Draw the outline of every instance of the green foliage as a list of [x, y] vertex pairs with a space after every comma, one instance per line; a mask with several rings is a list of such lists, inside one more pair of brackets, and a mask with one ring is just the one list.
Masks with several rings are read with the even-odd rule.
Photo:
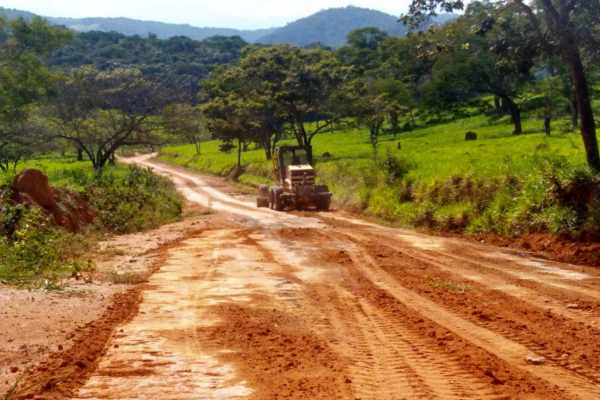
[[[21, 205], [13, 205], [9, 199], [10, 193], [8, 189], [3, 189], [0, 201], [0, 280], [14, 284], [41, 286], [48, 288], [59, 287], [62, 279], [70, 277], [90, 267], [84, 256], [90, 252], [98, 235], [106, 232], [117, 233], [126, 233], [153, 228], [165, 223], [176, 221], [180, 217], [182, 208], [181, 199], [169, 181], [153, 174], [148, 170], [133, 167], [129, 168], [119, 166], [107, 169], [103, 175], [97, 175], [88, 163], [56, 158], [48, 158], [28, 161], [24, 167], [41, 169], [46, 172], [53, 186], [76, 191], [83, 193], [97, 213], [96, 224], [87, 228], [79, 234], [72, 234], [56, 226], [38, 208]], [[1, 175], [3, 187], [7, 188], [12, 179], [11, 174]]]
[[200, 41], [181, 36], [163, 40], [153, 37], [128, 36], [114, 32], [103, 32], [94, 31], [77, 34], [72, 42], [54, 53], [50, 60], [50, 65], [66, 69], [78, 68], [85, 65], [94, 65], [97, 69], [104, 70], [119, 68], [135, 68], [140, 70], [146, 78], [159, 80], [168, 86], [178, 89], [189, 98], [193, 98], [199, 91], [199, 84], [216, 66], [229, 63], [238, 59], [242, 49], [248, 44], [238, 37], [213, 37]]
[[[14, 284], [31, 284], [52, 287], [61, 279], [77, 273], [87, 266], [78, 259], [90, 248], [90, 242], [85, 236], [69, 233], [53, 225], [49, 220], [39, 209], [21, 206], [10, 206], [8, 202], [4, 202], [0, 217], [2, 225], [6, 228], [12, 226], [16, 229], [9, 234], [0, 235], [0, 281], [8, 282]], [[17, 217], [18, 223], [14, 224]]]
[[98, 223], [104, 228], [116, 233], [129, 233], [154, 228], [163, 224], [178, 219], [182, 211], [181, 199], [170, 181], [154, 174], [149, 170], [131, 166], [125, 175], [108, 172], [96, 177], [88, 186], [87, 194], [93, 207], [97, 212]]

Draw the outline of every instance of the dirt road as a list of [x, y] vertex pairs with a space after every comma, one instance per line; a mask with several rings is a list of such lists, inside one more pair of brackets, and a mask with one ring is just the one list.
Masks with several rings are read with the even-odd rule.
[[133, 160], [170, 177], [188, 199], [227, 217], [227, 226], [213, 226], [170, 249], [163, 265], [144, 288], [138, 314], [118, 329], [95, 371], [73, 397], [77, 399], [321, 399], [600, 399], [600, 270], [553, 263], [522, 254], [456, 239], [438, 238], [366, 223], [338, 213], [285, 214], [256, 209], [249, 199], [239, 196], [213, 178], [205, 178], [154, 163], [144, 156]]

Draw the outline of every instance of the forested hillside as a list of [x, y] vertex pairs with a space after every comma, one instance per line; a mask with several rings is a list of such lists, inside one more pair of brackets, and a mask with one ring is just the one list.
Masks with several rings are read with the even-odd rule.
[[[185, 36], [191, 39], [198, 40], [202, 40], [214, 36], [239, 36], [248, 42], [254, 42], [273, 31], [273, 29], [241, 30], [229, 28], [197, 27], [186, 24], [174, 24], [152, 21], [145, 21], [128, 18], [73, 18], [45, 17], [51, 24], [63, 26], [79, 32], [101, 31], [104, 32], [117, 32], [126, 35], [138, 35], [144, 37], [153, 34], [162, 39], [166, 39], [177, 36]], [[21, 17], [28, 19], [34, 18], [35, 14], [25, 11], [4, 8], [0, 7], [0, 15], [10, 19]]]
[[199, 82], [207, 76], [215, 66], [229, 63], [238, 59], [242, 49], [247, 43], [238, 37], [228, 37], [216, 36], [200, 41], [196, 41], [186, 37], [175, 37], [163, 40], [153, 36], [145, 38], [138, 36], [128, 36], [113, 32], [87, 32], [76, 34], [71, 42], [54, 52], [49, 60], [50, 64], [67, 70], [87, 65], [93, 65], [100, 70], [110, 70], [116, 68], [137, 68], [146, 76], [160, 79], [163, 82], [186, 92], [188, 98], [195, 98], [199, 88]]
[[[331, 47], [339, 47], [346, 43], [347, 35], [354, 30], [367, 27], [373, 27], [381, 30], [392, 36], [402, 36], [406, 34], [407, 30], [406, 26], [398, 21], [398, 17], [374, 10], [349, 6], [350, 7], [328, 9], [291, 23], [284, 27], [252, 30], [243, 30], [224, 28], [200, 28], [189, 25], [173, 24], [151, 21], [143, 21], [126, 18], [85, 18], [81, 19], [45, 17], [51, 24], [63, 26], [78, 32], [89, 32], [93, 31], [110, 32], [116, 32], [124, 35], [146, 37], [153, 35], [160, 39], [167, 39], [179, 36], [183, 36], [196, 40], [203, 40], [212, 36], [226, 36], [230, 37], [239, 36], [245, 41], [251, 43], [274, 44], [290, 44], [302, 47], [319, 43]], [[25, 11], [7, 9], [0, 7], [0, 14], [10, 19], [21, 17], [29, 20], [36, 15]], [[455, 18], [455, 14], [442, 14], [434, 17], [422, 24], [423, 29], [432, 25], [441, 25]]]

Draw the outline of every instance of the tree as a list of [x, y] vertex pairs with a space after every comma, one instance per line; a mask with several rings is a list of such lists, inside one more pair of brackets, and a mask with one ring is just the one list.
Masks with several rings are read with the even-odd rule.
[[14, 169], [23, 157], [31, 152], [36, 140], [35, 131], [30, 122], [30, 112], [32, 105], [48, 98], [53, 77], [45, 65], [45, 61], [50, 53], [68, 41], [71, 35], [66, 29], [50, 27], [46, 22], [39, 18], [34, 18], [29, 22], [19, 19], [7, 23], [0, 18], [0, 169], [7, 170], [11, 165]]
[[[344, 78], [344, 71], [332, 52], [320, 49], [300, 49], [287, 46], [275, 46], [266, 48], [251, 48], [247, 50], [238, 64], [218, 70], [212, 75], [211, 79], [203, 84], [202, 97], [209, 102], [211, 111], [225, 109], [229, 109], [232, 115], [246, 115], [249, 121], [230, 122], [237, 127], [231, 131], [238, 131], [240, 124], [246, 128], [244, 135], [245, 141], [256, 141], [264, 148], [267, 158], [271, 158], [271, 150], [286, 130], [293, 135], [300, 146], [309, 146], [316, 135], [331, 129], [335, 121], [340, 118], [338, 101], [333, 101]], [[219, 119], [227, 117], [219, 112], [212, 115]]]
[[[263, 81], [253, 68], [240, 65], [235, 65], [218, 69], [211, 75], [211, 79], [204, 82], [201, 96], [206, 102], [205, 109], [208, 113], [209, 119], [214, 119], [212, 126], [213, 132], [219, 126], [216, 136], [229, 137], [235, 132], [239, 136], [243, 136], [243, 143], [253, 142], [257, 143], [264, 149], [266, 158], [271, 159], [273, 149], [282, 136], [284, 120], [277, 112], [274, 99], [271, 92], [264, 87], [271, 83]], [[233, 127], [223, 128], [228, 116], [230, 112], [230, 123]], [[235, 122], [233, 116], [237, 116], [241, 119]], [[223, 130], [229, 133], [223, 134]]]
[[350, 83], [348, 90], [353, 94], [349, 114], [355, 117], [357, 124], [365, 126], [369, 129], [369, 139], [373, 149], [373, 153], [375, 158], [377, 157], [379, 138], [382, 132], [386, 118], [392, 110], [398, 110], [403, 108], [402, 102], [404, 98], [403, 87], [402, 83], [398, 81], [367, 76], [357, 79]]
[[245, 100], [234, 93], [228, 93], [211, 99], [203, 108], [205, 114], [208, 118], [208, 123], [209, 129], [214, 137], [220, 139], [225, 142], [225, 146], [221, 149], [229, 149], [232, 142], [237, 142], [237, 171], [241, 171], [242, 165], [242, 153], [245, 143], [252, 141], [255, 136], [258, 125], [253, 118], [252, 109], [243, 101]]
[[309, 146], [316, 135], [330, 129], [339, 117], [335, 95], [348, 73], [347, 69], [343, 68], [332, 52], [320, 49], [300, 49], [288, 46], [275, 46], [267, 48], [252, 49], [241, 59], [240, 66], [249, 77], [253, 77], [254, 89], [268, 106], [276, 120], [282, 118], [287, 128], [294, 136], [300, 146]]
[[156, 134], [158, 124], [153, 120], [153, 116], [157, 115], [169, 104], [177, 100], [175, 95], [159, 83], [145, 79], [138, 70], [118, 69], [108, 72], [101, 72], [92, 67], [84, 67], [64, 77], [58, 81], [55, 88], [56, 96], [50, 108], [49, 116], [52, 124], [51, 137], [55, 139], [63, 139], [70, 142], [87, 155], [96, 171], [101, 171], [109, 161], [114, 160], [115, 153], [119, 148], [129, 145], [158, 145], [163, 141]]
[[343, 63], [354, 67], [354, 73], [359, 75], [371, 70], [378, 68], [381, 62], [379, 54], [379, 48], [388, 37], [387, 33], [376, 28], [363, 28], [351, 32], [348, 36], [347, 45], [339, 49], [337, 53], [339, 58]]
[[[592, 104], [588, 79], [582, 58], [582, 52], [587, 50], [600, 48], [600, 42], [597, 35], [597, 22], [600, 18], [600, 8], [597, 1], [567, 0], [539, 0], [527, 5], [524, 0], [506, 0], [497, 7], [498, 12], [502, 12], [507, 9], [520, 14], [527, 18], [536, 35], [538, 45], [545, 54], [549, 55], [558, 54], [569, 68], [580, 117], [580, 127], [588, 164], [595, 171], [600, 173], [600, 153], [596, 133], [596, 126], [593, 114]], [[425, 18], [436, 13], [440, 9], [448, 12], [454, 10], [464, 8], [464, 3], [460, 0], [413, 0], [410, 6], [409, 13], [402, 18], [416, 27]]]
[[499, 109], [508, 113], [513, 121], [515, 134], [522, 134], [521, 111], [518, 100], [527, 83], [533, 79], [532, 71], [537, 53], [538, 46], [525, 18], [509, 13], [499, 13], [496, 23], [489, 26], [485, 24], [493, 7], [488, 4], [473, 3], [461, 18], [452, 24], [427, 33], [436, 45], [436, 55], [427, 54], [434, 59], [431, 72], [431, 80], [425, 86], [425, 99], [429, 106], [435, 109], [444, 109], [463, 106], [485, 94], [491, 94], [503, 104]]
[[162, 115], [162, 120], [164, 128], [170, 133], [180, 137], [189, 143], [194, 145], [196, 154], [201, 155], [201, 142], [210, 138], [210, 134], [208, 130], [208, 122], [202, 110], [198, 107], [183, 103], [179, 104], [171, 104], [164, 108]]

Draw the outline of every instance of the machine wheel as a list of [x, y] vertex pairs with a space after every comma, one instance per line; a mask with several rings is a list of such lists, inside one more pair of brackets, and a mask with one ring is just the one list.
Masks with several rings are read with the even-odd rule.
[[265, 185], [260, 185], [259, 187], [257, 199], [257, 207], [260, 208], [264, 208], [269, 207], [269, 188]]
[[276, 187], [272, 189], [272, 209], [276, 210], [277, 211], [281, 211], [285, 208], [284, 207], [282, 199], [283, 190], [278, 187]]
[[331, 198], [329, 197], [323, 197], [318, 200], [317, 210], [320, 211], [329, 211], [331, 203]]
[[269, 207], [269, 201], [266, 199], [259, 197], [258, 197], [256, 202], [258, 208], [265, 208]]

